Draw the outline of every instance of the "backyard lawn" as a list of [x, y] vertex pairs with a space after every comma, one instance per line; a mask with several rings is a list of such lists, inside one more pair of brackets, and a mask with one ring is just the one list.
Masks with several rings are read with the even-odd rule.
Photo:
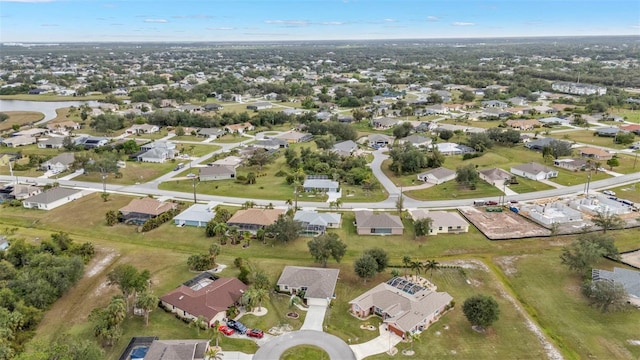
[[5, 114], [10, 117], [0, 123], [0, 131], [4, 131], [12, 129], [13, 126], [16, 125], [20, 126], [33, 123], [42, 120], [45, 115], [39, 112], [19, 111], [6, 111]]

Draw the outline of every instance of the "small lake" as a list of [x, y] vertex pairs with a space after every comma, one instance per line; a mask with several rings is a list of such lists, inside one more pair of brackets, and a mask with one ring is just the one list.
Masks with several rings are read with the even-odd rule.
[[58, 101], [54, 102], [40, 101], [10, 100], [0, 100], [0, 111], [26, 111], [39, 112], [45, 115], [44, 119], [38, 122], [37, 124], [41, 124], [56, 118], [56, 109], [74, 106], [76, 108], [84, 104], [91, 106], [98, 106], [98, 101]]

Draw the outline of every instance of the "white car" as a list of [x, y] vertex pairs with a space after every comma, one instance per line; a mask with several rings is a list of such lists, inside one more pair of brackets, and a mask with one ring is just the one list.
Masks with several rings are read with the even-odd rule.
[[605, 190], [604, 189], [603, 194], [613, 196], [614, 196], [617, 194], [613, 191], [609, 190]]

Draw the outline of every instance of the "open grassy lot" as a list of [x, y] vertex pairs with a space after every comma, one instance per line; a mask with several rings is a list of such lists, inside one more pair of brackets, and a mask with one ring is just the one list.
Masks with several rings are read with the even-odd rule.
[[499, 189], [483, 181], [478, 182], [475, 190], [472, 190], [467, 187], [459, 185], [454, 181], [449, 181], [449, 182], [424, 189], [405, 191], [405, 195], [418, 200], [439, 200], [456, 199], [477, 198], [481, 198], [501, 196], [504, 193]]
[[[536, 338], [524, 326], [522, 317], [504, 297], [504, 291], [517, 299], [568, 359], [594, 358], [603, 359], [638, 359], [640, 349], [625, 343], [629, 339], [638, 339], [639, 312], [603, 315], [586, 305], [576, 290], [580, 281], [559, 263], [560, 246], [568, 244], [573, 237], [543, 238], [490, 242], [473, 227], [467, 234], [430, 236], [416, 241], [410, 229], [402, 236], [357, 236], [353, 224], [353, 214], [345, 211], [343, 219], [344, 228], [335, 230], [348, 246], [347, 253], [340, 264], [330, 261], [328, 266], [341, 268], [335, 304], [327, 316], [329, 331], [343, 338], [365, 340], [374, 334], [358, 328], [361, 322], [346, 313], [348, 301], [379, 282], [390, 278], [388, 270], [365, 284], [353, 274], [352, 263], [366, 248], [381, 247], [388, 252], [391, 266], [400, 266], [404, 254], [420, 260], [435, 259], [442, 263], [459, 260], [480, 259], [489, 265], [489, 271], [480, 267], [467, 268], [465, 275], [455, 269], [442, 269], [434, 272], [433, 281], [440, 289], [454, 295], [457, 306], [426, 331], [414, 345], [415, 359], [436, 358], [520, 359], [543, 358], [544, 353]], [[105, 211], [119, 209], [130, 201], [130, 197], [114, 195], [105, 203], [97, 193], [50, 211], [40, 211], [21, 208], [0, 208], [0, 226], [18, 227], [17, 235], [28, 240], [48, 237], [50, 232], [64, 229], [77, 241], [92, 241], [98, 249], [95, 263], [107, 258], [102, 268], [94, 267], [81, 282], [52, 307], [38, 330], [35, 340], [47, 341], [60, 334], [69, 333], [92, 339], [90, 324], [85, 322], [91, 309], [105, 304], [117, 290], [104, 286], [107, 272], [119, 263], [130, 263], [152, 272], [152, 290], [159, 295], [174, 288], [195, 274], [187, 271], [186, 260], [189, 255], [205, 251], [209, 244], [217, 239], [204, 237], [204, 229], [176, 227], [169, 223], [147, 233], [137, 233], [136, 227], [121, 225], [107, 227], [104, 222]], [[289, 244], [263, 244], [254, 241], [246, 250], [237, 245], [224, 245], [218, 263], [230, 265], [221, 276], [236, 276], [239, 271], [232, 266], [234, 257], [250, 259], [251, 264], [265, 270], [272, 281], [276, 280], [285, 265], [313, 266], [306, 244], [309, 238], [301, 238]], [[140, 317], [125, 321], [123, 338], [107, 354], [107, 359], [116, 359], [131, 336], [154, 335], [164, 338], [211, 338], [210, 334], [200, 332], [161, 310], [152, 313], [149, 327], [145, 327]], [[486, 334], [479, 334], [471, 330], [460, 309], [465, 298], [475, 293], [492, 294], [500, 304], [501, 317]], [[275, 295], [265, 305], [269, 311], [265, 317], [243, 316], [242, 322], [265, 329], [284, 321], [292, 321], [277, 315], [289, 310], [286, 298]], [[636, 248], [640, 230], [611, 231], [621, 251]], [[231, 339], [221, 336], [223, 350], [237, 350], [253, 353], [256, 347], [252, 341]], [[503, 256], [517, 256], [514, 261], [498, 267]], [[400, 343], [399, 350], [410, 348], [408, 343]], [[367, 321], [376, 324], [380, 320], [373, 318]], [[388, 355], [378, 355], [377, 359], [386, 359]]]
[[191, 156], [200, 157], [217, 150], [221, 148], [220, 146], [211, 144], [184, 144], [178, 143], [175, 148], [182, 154], [187, 154]]
[[627, 199], [636, 203], [640, 203], [640, 183], [636, 183], [634, 184], [626, 185], [613, 188], [609, 189], [616, 192], [616, 197]]
[[14, 95], [1, 95], [0, 99], [7, 100], [15, 100], [38, 101], [47, 101], [51, 102], [56, 101], [70, 101], [101, 100], [105, 98], [105, 95], [80, 96], [75, 97], [67, 96], [60, 96], [53, 94], [30, 95], [28, 94], [18, 94]]
[[572, 131], [560, 133], [552, 133], [548, 135], [548, 136], [563, 140], [567, 140], [583, 144], [601, 146], [616, 149], [624, 149], [628, 147], [627, 145], [618, 144], [614, 143], [614, 137], [603, 137], [594, 135], [594, 131], [590, 130], [575, 130], [577, 131]]
[[[157, 140], [162, 139], [168, 135], [168, 132], [166, 128], [163, 128], [159, 131], [154, 133], [146, 134], [141, 134], [131, 135], [130, 138], [133, 139], [138, 139]], [[173, 138], [171, 138], [171, 140], [176, 140]]]
[[626, 119], [625, 120], [636, 123], [640, 123], [640, 110], [618, 109], [610, 109], [610, 114], [615, 115], [621, 116]]
[[184, 141], [201, 142], [207, 139], [205, 137], [199, 136], [190, 135], [186, 134], [187, 135], [179, 136], [174, 136], [169, 139], [172, 141]]
[[[159, 163], [151, 163], [128, 161], [125, 168], [118, 169], [123, 176], [117, 179], [113, 174], [109, 174], [106, 180], [107, 184], [132, 185], [139, 182], [141, 183], [152, 180], [170, 171], [175, 167], [175, 163], [171, 162]], [[74, 179], [81, 181], [102, 182], [102, 178], [100, 172], [93, 172], [88, 174], [84, 174], [77, 177]]]
[[524, 193], [540, 191], [546, 190], [553, 189], [553, 187], [544, 183], [538, 181], [532, 180], [526, 178], [518, 177], [518, 184], [511, 184], [507, 187], [517, 193]]
[[220, 137], [213, 141], [213, 143], [237, 143], [248, 139], [249, 138], [243, 136], [239, 136], [235, 134], [227, 134], [221, 137]]
[[497, 127], [503, 122], [497, 121], [475, 120], [477, 121], [458, 119], [445, 119], [438, 121], [438, 123], [447, 124], [451, 124], [463, 126], [467, 126], [481, 128], [485, 128], [485, 129]]
[[9, 118], [2, 122], [0, 122], [0, 131], [4, 131], [12, 129], [15, 124], [20, 126], [33, 123], [42, 120], [45, 115], [39, 112], [19, 111], [8, 111], [3, 113], [8, 114]]

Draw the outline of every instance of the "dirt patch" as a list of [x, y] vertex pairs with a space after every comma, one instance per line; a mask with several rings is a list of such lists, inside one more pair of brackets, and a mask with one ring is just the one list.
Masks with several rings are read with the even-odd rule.
[[103, 271], [115, 258], [118, 254], [113, 250], [107, 250], [105, 253], [101, 254], [98, 251], [99, 255], [88, 265], [88, 270], [85, 274], [86, 277], [90, 278]]
[[518, 256], [509, 256], [497, 257], [493, 259], [500, 267], [506, 275], [511, 276], [515, 275], [517, 273], [516, 262], [521, 258], [528, 256], [529, 255], [522, 255]]
[[485, 235], [488, 239], [495, 240], [514, 239], [534, 237], [549, 236], [551, 232], [547, 229], [530, 221], [515, 213], [507, 209], [501, 212], [486, 212], [485, 207], [469, 207], [458, 208], [461, 214]]

